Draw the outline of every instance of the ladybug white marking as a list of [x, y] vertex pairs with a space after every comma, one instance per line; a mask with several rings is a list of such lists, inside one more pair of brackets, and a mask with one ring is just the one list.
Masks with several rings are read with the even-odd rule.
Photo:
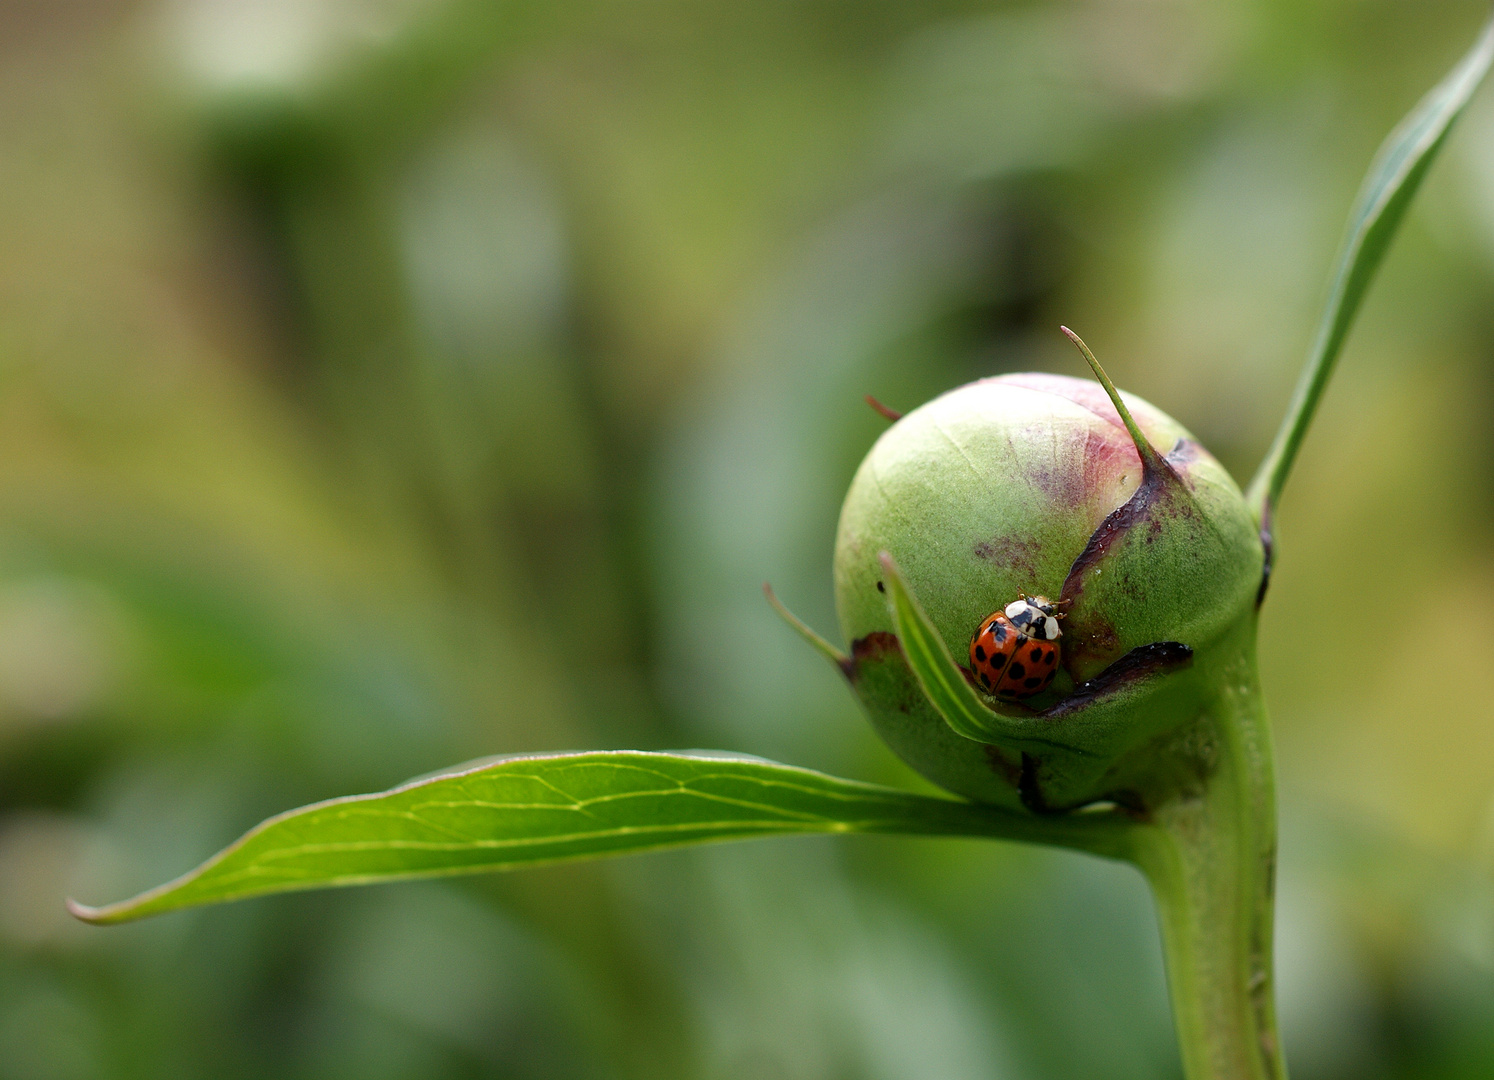
[[1027, 636], [1037, 640], [1055, 641], [1062, 635], [1056, 615], [1056, 606], [1051, 603], [1038, 603], [1030, 599], [1023, 598], [1012, 602], [1005, 607], [1004, 613], [1012, 625]]

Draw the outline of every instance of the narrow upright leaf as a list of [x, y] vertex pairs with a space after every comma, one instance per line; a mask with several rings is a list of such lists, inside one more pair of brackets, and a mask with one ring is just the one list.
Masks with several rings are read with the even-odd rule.
[[782, 834], [867, 832], [1039, 839], [1040, 823], [1023, 815], [836, 778], [813, 771], [745, 757], [619, 751], [515, 757], [410, 782], [384, 793], [335, 799], [274, 816], [185, 876], [126, 901], [96, 908], [68, 901], [74, 916], [96, 924], [118, 923], [179, 909], [278, 892], [487, 871], [692, 844]]
[[1494, 61], [1494, 22], [1491, 18], [1472, 49], [1393, 131], [1381, 148], [1366, 177], [1350, 218], [1348, 231], [1336, 265], [1332, 288], [1310, 356], [1276, 438], [1251, 485], [1249, 499], [1264, 532], [1269, 535], [1271, 516], [1363, 298], [1423, 178], [1446, 139], [1450, 129]]
[[970, 686], [938, 632], [919, 605], [890, 555], [885, 552], [880, 556], [888, 586], [888, 602], [899, 642], [909, 665], [928, 698], [951, 729], [964, 738], [989, 744], [1000, 743], [1000, 717], [985, 705]]

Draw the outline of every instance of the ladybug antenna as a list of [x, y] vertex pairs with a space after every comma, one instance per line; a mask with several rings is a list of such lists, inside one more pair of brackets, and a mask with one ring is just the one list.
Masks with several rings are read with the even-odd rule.
[[888, 407], [882, 403], [870, 394], [865, 394], [864, 398], [867, 404], [882, 417], [891, 422], [897, 422], [903, 414]]

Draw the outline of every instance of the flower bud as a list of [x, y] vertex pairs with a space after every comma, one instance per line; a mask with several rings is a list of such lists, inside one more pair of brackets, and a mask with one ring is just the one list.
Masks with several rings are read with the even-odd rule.
[[[1177, 422], [1138, 397], [1122, 397], [1145, 442], [1138, 444], [1101, 384], [1056, 375], [1020, 374], [985, 379], [949, 392], [903, 417], [878, 440], [856, 474], [842, 509], [834, 558], [839, 624], [853, 651], [844, 666], [881, 736], [913, 767], [946, 789], [983, 801], [1037, 809], [1047, 796], [1029, 789], [1046, 739], [1096, 763], [1059, 776], [1066, 805], [1107, 797], [1122, 756], [1197, 711], [1197, 695], [1177, 692], [1187, 677], [1165, 673], [1186, 661], [1205, 663], [1213, 646], [1253, 613], [1263, 567], [1262, 547], [1252, 515], [1231, 476]], [[1048, 690], [1019, 704], [981, 696], [992, 715], [1018, 723], [1033, 752], [961, 737], [931, 704], [900, 651], [888, 602], [888, 571], [893, 564], [958, 663], [963, 664], [973, 631], [1022, 595], [1055, 598], [1062, 612], [1061, 669]], [[1125, 685], [1128, 698], [1123, 720], [1095, 713], [1111, 686]]]

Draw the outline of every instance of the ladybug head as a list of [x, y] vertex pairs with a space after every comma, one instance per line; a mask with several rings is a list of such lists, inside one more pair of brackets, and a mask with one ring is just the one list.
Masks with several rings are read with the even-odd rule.
[[1060, 616], [1057, 605], [1042, 596], [1024, 597], [1005, 606], [1004, 613], [1013, 626], [1033, 637], [1043, 640], [1055, 640], [1061, 636], [1058, 620]]

